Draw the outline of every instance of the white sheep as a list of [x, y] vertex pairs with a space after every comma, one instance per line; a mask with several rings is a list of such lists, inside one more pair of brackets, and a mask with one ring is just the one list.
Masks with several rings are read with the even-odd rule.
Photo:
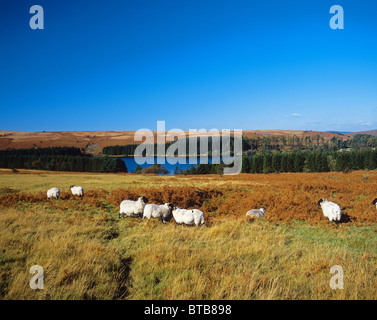
[[144, 197], [139, 197], [137, 201], [127, 200], [123, 200], [120, 205], [120, 209], [119, 218], [121, 218], [123, 213], [123, 217], [124, 217], [126, 213], [127, 216], [139, 216], [139, 217], [143, 214], [144, 208], [146, 204], [149, 201]]
[[263, 208], [258, 209], [254, 209], [250, 210], [246, 213], [246, 216], [261, 218], [265, 215], [265, 213], [266, 209], [262, 207]]
[[48, 199], [55, 199], [57, 200], [59, 198], [60, 194], [60, 189], [59, 189], [55, 187], [53, 188], [52, 188], [47, 191], [47, 195]]
[[194, 225], [199, 226], [200, 224], [204, 224], [204, 216], [203, 212], [197, 209], [185, 209], [175, 208], [172, 212], [174, 218], [177, 224], [181, 224]]
[[334, 203], [329, 201], [326, 199], [322, 199], [318, 201], [318, 204], [322, 209], [324, 216], [328, 218], [331, 221], [339, 221], [341, 220], [341, 216], [342, 214], [340, 206]]
[[156, 218], [160, 218], [161, 222], [165, 223], [165, 221], [169, 221], [171, 219], [172, 215], [173, 205], [169, 203], [165, 203], [164, 205], [149, 204], [145, 205], [143, 215], [143, 221], [146, 216], [147, 219]]
[[376, 205], [376, 209], [377, 207], [377, 198], [371, 203], [374, 205]]
[[78, 195], [76, 196], [82, 197], [84, 196], [84, 192], [82, 187], [80, 186], [70, 186], [70, 189], [73, 195]]

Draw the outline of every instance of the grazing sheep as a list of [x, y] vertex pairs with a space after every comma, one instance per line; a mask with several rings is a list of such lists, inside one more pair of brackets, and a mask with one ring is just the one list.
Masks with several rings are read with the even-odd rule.
[[82, 197], [84, 196], [84, 192], [82, 187], [80, 186], [70, 186], [70, 189], [73, 195], [78, 195], [76, 196]]
[[376, 205], [376, 209], [377, 207], [377, 198], [371, 203], [374, 205]]
[[48, 199], [55, 199], [57, 200], [59, 198], [60, 194], [60, 189], [59, 189], [55, 187], [53, 188], [52, 188], [47, 191], [47, 195]]
[[250, 210], [246, 213], [246, 216], [261, 218], [265, 215], [265, 213], [266, 209], [262, 207], [263, 208], [258, 209], [254, 209]]
[[141, 217], [143, 213], [144, 209], [145, 206], [148, 201], [148, 199], [144, 197], [139, 197], [137, 201], [127, 200], [123, 200], [120, 205], [120, 209], [119, 218], [121, 218], [123, 213], [123, 217], [124, 217], [126, 213], [127, 216], [137, 216]]
[[173, 205], [169, 203], [165, 203], [164, 205], [148, 204], [144, 206], [143, 221], [146, 216], [147, 219], [156, 218], [160, 218], [161, 222], [164, 223], [170, 220], [172, 216]]
[[341, 217], [342, 214], [341, 209], [338, 205], [332, 202], [330, 202], [326, 199], [322, 199], [318, 201], [318, 204], [322, 209], [324, 216], [326, 217], [331, 221], [340, 221]]
[[175, 208], [172, 212], [174, 218], [177, 224], [181, 224], [194, 225], [199, 226], [200, 224], [204, 224], [204, 217], [203, 212], [197, 209], [185, 209]]

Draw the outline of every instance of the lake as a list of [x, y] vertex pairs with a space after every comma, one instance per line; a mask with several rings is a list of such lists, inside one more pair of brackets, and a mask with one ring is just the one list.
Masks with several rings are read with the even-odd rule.
[[[173, 175], [174, 173], [175, 168], [178, 167], [178, 169], [186, 170], [187, 168], [191, 168], [192, 165], [197, 166], [197, 164], [189, 164], [189, 158], [184, 159], [186, 160], [184, 164], [176, 163], [178, 164], [171, 164], [167, 161], [173, 162], [176, 158], [170, 157], [171, 158], [167, 157], [165, 159], [165, 164], [160, 164], [164, 167], [169, 171], [169, 174]], [[134, 158], [135, 157], [122, 157], [124, 158], [120, 158], [125, 162], [128, 172], [131, 173], [136, 169], [137, 164]], [[141, 165], [139, 165], [143, 168], [149, 167], [153, 165], [151, 164], [145, 163]], [[208, 157], [208, 163], [212, 163], [212, 157]], [[157, 163], [157, 157], [154, 157], [154, 163]], [[198, 164], [199, 162], [199, 158], [198, 158]]]

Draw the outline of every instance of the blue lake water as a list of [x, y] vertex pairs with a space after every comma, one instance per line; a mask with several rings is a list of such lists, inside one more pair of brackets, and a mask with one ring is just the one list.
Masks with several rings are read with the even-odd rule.
[[[166, 159], [165, 157], [165, 164], [160, 164], [168, 170], [170, 174], [174, 174], [174, 171], [177, 166], [179, 170], [180, 169], [185, 170], [188, 168], [191, 168], [192, 165], [197, 166], [197, 164], [190, 164], [189, 162], [189, 158], [181, 158], [181, 161], [183, 161], [186, 163], [182, 163], [170, 164], [169, 161], [171, 162], [176, 161], [176, 158], [171, 158], [167, 157]], [[125, 163], [127, 167], [127, 171], [130, 173], [134, 171], [135, 170], [137, 165], [136, 161], [134, 157], [123, 157], [125, 158], [121, 158]], [[145, 163], [140, 165], [143, 168], [149, 167], [153, 165], [151, 164]], [[212, 157], [208, 157], [208, 163], [212, 163]], [[157, 163], [157, 157], [154, 157], [154, 163]], [[201, 158], [198, 158], [198, 163], [200, 162], [199, 159]]]

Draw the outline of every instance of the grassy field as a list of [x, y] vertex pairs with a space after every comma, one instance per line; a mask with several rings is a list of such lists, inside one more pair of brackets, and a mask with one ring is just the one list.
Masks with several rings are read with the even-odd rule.
[[[366, 172], [313, 174], [287, 174], [220, 176], [146, 176], [127, 174], [83, 174], [22, 171], [14, 175], [8, 170], [0, 170], [0, 299], [377, 299], [377, 210], [371, 203], [377, 196], [377, 171]], [[170, 201], [179, 206], [201, 208], [205, 214], [207, 224], [201, 228], [178, 226], [171, 222], [164, 225], [157, 221], [144, 221], [134, 218], [118, 219], [118, 207], [121, 199], [134, 198], [141, 194], [146, 195], [153, 204]], [[326, 221], [316, 203], [323, 196], [340, 204], [347, 219], [338, 225]], [[42, 265], [45, 275], [43, 290], [32, 290], [29, 286], [31, 265]], [[332, 265], [341, 265], [344, 271], [344, 290], [332, 290], [328, 284], [332, 276], [329, 272]], [[250, 220], [245, 217], [246, 210], [264, 205], [267, 209], [266, 216], [259, 220]], [[85, 198], [78, 199], [70, 195], [67, 188], [72, 184], [84, 186]], [[58, 201], [46, 200], [46, 190], [54, 185], [63, 191]]]

